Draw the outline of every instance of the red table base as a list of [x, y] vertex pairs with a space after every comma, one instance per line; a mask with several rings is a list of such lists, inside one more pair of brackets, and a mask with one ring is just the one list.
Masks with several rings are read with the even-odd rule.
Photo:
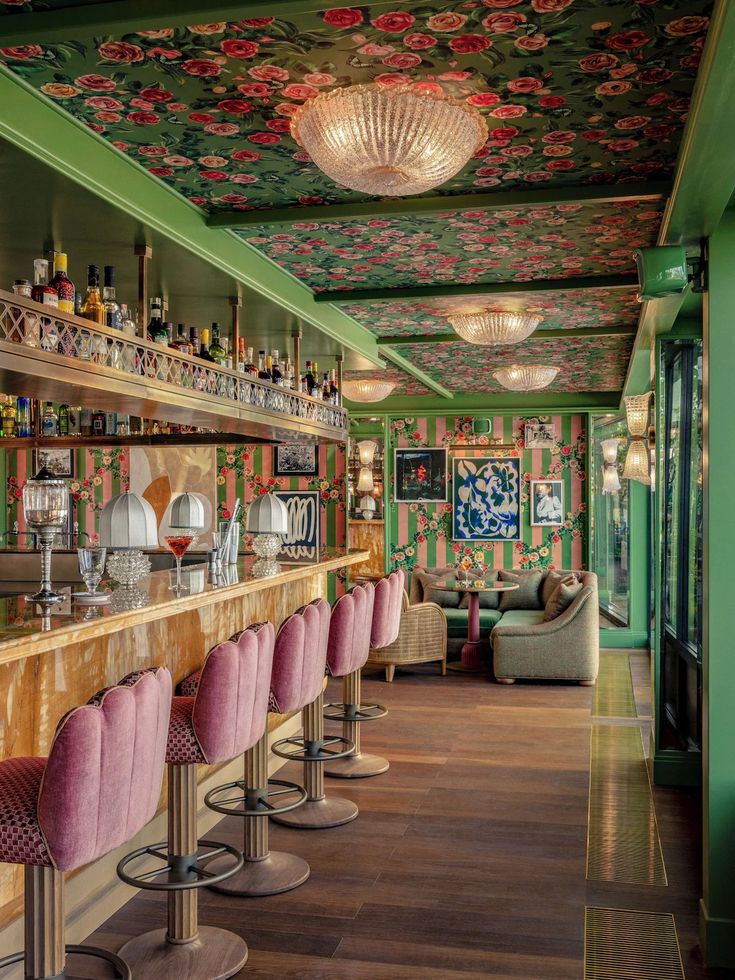
[[448, 664], [448, 669], [459, 672], [478, 673], [488, 669], [487, 655], [488, 651], [488, 642], [480, 640], [479, 605], [479, 594], [475, 592], [468, 592], [468, 637], [461, 651], [461, 662], [454, 664]]

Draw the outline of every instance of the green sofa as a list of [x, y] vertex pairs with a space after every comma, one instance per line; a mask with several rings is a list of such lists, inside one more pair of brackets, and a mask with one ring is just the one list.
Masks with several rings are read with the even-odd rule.
[[[500, 594], [481, 594], [479, 615], [481, 637], [487, 637], [492, 649], [495, 678], [502, 683], [512, 683], [517, 679], [548, 679], [573, 681], [587, 685], [594, 683], [597, 675], [599, 656], [599, 623], [597, 577], [592, 572], [556, 570], [542, 574], [536, 598], [527, 603], [535, 608], [506, 608], [515, 604], [510, 592], [503, 601]], [[456, 569], [452, 567], [423, 568], [414, 567], [411, 578], [410, 602], [414, 604], [432, 601], [441, 606], [447, 621], [447, 647], [449, 653], [458, 653], [467, 637], [468, 621], [467, 599], [458, 593], [444, 592], [431, 586], [439, 579], [455, 578]], [[554, 619], [544, 621], [546, 603], [560, 577], [575, 575], [582, 587], [569, 606]], [[512, 569], [514, 574], [522, 576], [529, 573], [522, 569]]]

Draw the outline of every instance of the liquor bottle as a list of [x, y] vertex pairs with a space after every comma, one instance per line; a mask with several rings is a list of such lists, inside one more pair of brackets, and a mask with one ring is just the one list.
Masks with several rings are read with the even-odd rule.
[[114, 412], [105, 412], [105, 435], [117, 435], [118, 424], [117, 423], [117, 414]]
[[59, 307], [59, 298], [57, 290], [48, 283], [48, 260], [41, 258], [34, 260], [34, 283], [31, 294], [31, 297], [34, 301], [55, 309]]
[[58, 421], [58, 416], [54, 410], [52, 402], [47, 401], [41, 422], [41, 435], [46, 438], [58, 436], [59, 432]]
[[106, 413], [100, 410], [92, 411], [91, 417], [92, 429], [92, 436], [104, 436], [106, 433]]
[[127, 335], [132, 336], [136, 336], [136, 326], [134, 321], [126, 304], [120, 304], [121, 326], [122, 331]]
[[80, 412], [80, 431], [82, 436], [88, 436], [92, 435], [93, 428], [92, 419], [92, 412], [90, 409], [83, 407]]
[[69, 406], [65, 404], [61, 404], [59, 407], [58, 418], [58, 432], [60, 436], [69, 436], [69, 429], [70, 411]]
[[329, 376], [328, 372], [324, 372], [323, 375], [321, 389], [321, 397], [323, 401], [331, 401], [331, 393], [330, 389]]
[[245, 373], [256, 378], [258, 372], [253, 357], [253, 347], [247, 347], [245, 351]]
[[116, 293], [115, 282], [116, 274], [115, 267], [107, 265], [104, 268], [104, 286], [102, 295], [105, 313], [105, 322], [107, 326], [120, 330], [122, 327], [122, 309], [116, 298]]
[[15, 438], [17, 429], [16, 408], [15, 400], [10, 395], [3, 396], [2, 417], [2, 434], [3, 438]]
[[225, 350], [225, 362], [224, 366], [230, 370], [234, 369], [233, 368], [233, 355], [229, 345], [229, 338], [222, 338], [222, 344]]
[[68, 277], [67, 272], [67, 253], [57, 252], [54, 255], [54, 274], [49, 284], [56, 290], [58, 297], [58, 308], [60, 312], [75, 313], [75, 292], [74, 285]]
[[330, 399], [334, 405], [339, 405], [339, 390], [337, 386], [336, 373], [336, 369], [332, 369], [330, 375]]
[[212, 322], [211, 343], [209, 347], [209, 353], [213, 361], [221, 366], [225, 366], [226, 352], [220, 341], [220, 325], [216, 322]]
[[270, 375], [267, 370], [265, 350], [260, 350], [258, 354], [258, 379], [269, 381], [270, 379]]
[[306, 360], [306, 369], [304, 378], [306, 393], [311, 396], [314, 391], [316, 383], [314, 375], [315, 365], [314, 366], [310, 360]]
[[82, 310], [84, 299], [83, 294], [79, 291], [75, 291], [74, 298], [74, 314], [79, 317], [83, 316]]
[[19, 396], [16, 401], [16, 436], [19, 438], [26, 438], [32, 436], [32, 424], [30, 398], [23, 396]]
[[273, 383], [282, 387], [283, 381], [283, 375], [280, 368], [279, 357], [279, 350], [275, 349], [271, 353], [271, 360], [272, 364], [271, 369], [271, 378]]
[[174, 332], [173, 323], [169, 321], [163, 322], [163, 328], [156, 340], [159, 343], [163, 346], [170, 347], [173, 340]]
[[162, 326], [162, 303], [160, 297], [155, 297], [150, 300], [150, 318], [147, 329], [147, 338], [150, 342], [155, 340], [155, 335], [158, 334]]
[[80, 406], [70, 406], [68, 412], [68, 433], [70, 436], [81, 435], [81, 412], [82, 410]]
[[178, 325], [176, 337], [172, 340], [169, 346], [173, 349], [185, 354], [190, 354], [190, 345], [186, 335], [186, 329], [184, 324], [180, 323]]
[[199, 353], [199, 357], [203, 360], [214, 363], [214, 359], [211, 354], [209, 348], [209, 328], [203, 328], [201, 332], [201, 343]]
[[241, 337], [238, 342], [237, 363], [237, 368], [239, 373], [246, 374], [245, 340]]
[[282, 385], [289, 389], [293, 389], [293, 373], [289, 355], [287, 355], [285, 359], [282, 371], [283, 376]]
[[189, 340], [190, 352], [192, 356], [198, 356], [200, 346], [198, 329], [195, 327], [190, 327], [189, 332]]
[[87, 290], [81, 310], [81, 315], [86, 318], [98, 324], [105, 324], [105, 309], [100, 292], [99, 285], [99, 268], [95, 265], [88, 265], [88, 279]]

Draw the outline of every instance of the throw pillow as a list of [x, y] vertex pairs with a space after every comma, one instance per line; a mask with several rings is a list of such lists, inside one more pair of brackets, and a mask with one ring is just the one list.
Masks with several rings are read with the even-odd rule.
[[561, 581], [571, 576], [576, 580], [579, 580], [575, 572], [560, 570], [551, 570], [546, 574], [541, 587], [541, 604], [545, 607], [551, 595], [555, 590]]
[[432, 588], [432, 584], [434, 584], [444, 581], [454, 576], [449, 574], [445, 575], [432, 575], [426, 572], [413, 572], [418, 578], [422, 592], [422, 601], [429, 601], [435, 603], [443, 608], [458, 608], [462, 597], [461, 593], [453, 591], [446, 591]]
[[500, 611], [504, 612], [515, 609], [524, 610], [537, 610], [541, 608], [539, 596], [539, 591], [544, 573], [540, 570], [508, 570], [502, 569], [499, 573], [500, 582], [509, 582], [519, 585], [518, 589], [500, 593]]
[[566, 580], [561, 580], [550, 597], [545, 607], [544, 618], [545, 622], [551, 621], [561, 615], [572, 603], [583, 587], [576, 577], [569, 575]]

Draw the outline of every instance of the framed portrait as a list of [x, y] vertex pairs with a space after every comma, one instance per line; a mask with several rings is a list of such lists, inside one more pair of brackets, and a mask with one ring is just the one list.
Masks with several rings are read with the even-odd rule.
[[275, 495], [285, 504], [288, 512], [288, 532], [283, 538], [283, 546], [278, 556], [279, 561], [288, 562], [313, 561], [317, 559], [320, 540], [320, 496], [318, 491], [275, 491]]
[[273, 476], [315, 476], [318, 472], [318, 446], [313, 443], [288, 443], [276, 445], [274, 449], [274, 459]]
[[539, 480], [530, 480], [531, 516], [531, 526], [557, 526], [562, 524], [564, 519], [564, 484], [562, 480], [556, 479]]
[[453, 540], [463, 542], [500, 542], [521, 540], [521, 460], [517, 457], [460, 457], [452, 459], [452, 506]]
[[526, 425], [524, 429], [524, 441], [526, 449], [551, 449], [556, 443], [556, 433], [553, 423], [535, 423]]
[[33, 450], [32, 463], [32, 469], [33, 475], [44, 466], [57, 477], [64, 478], [70, 478], [74, 476], [74, 450], [70, 448], [41, 448]]
[[447, 448], [396, 448], [394, 452], [394, 502], [445, 502], [447, 498]]

